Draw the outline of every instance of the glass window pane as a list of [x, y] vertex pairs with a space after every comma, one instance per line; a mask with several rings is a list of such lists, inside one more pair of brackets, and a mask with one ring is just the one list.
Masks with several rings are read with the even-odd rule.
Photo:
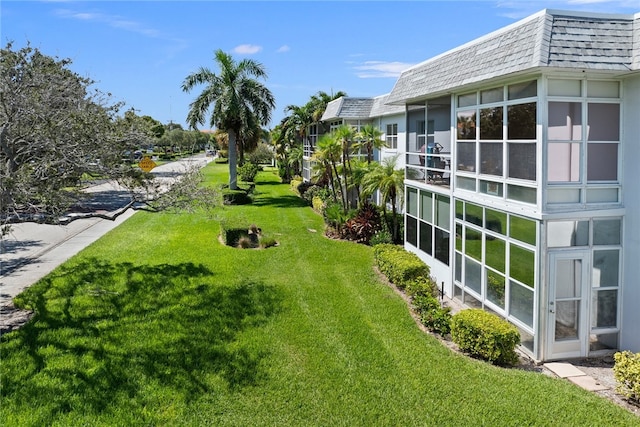
[[503, 107], [492, 107], [490, 108], [484, 108], [480, 110], [480, 139], [485, 140], [503, 140]]
[[475, 109], [470, 111], [462, 111], [457, 113], [457, 139], [468, 140], [468, 139], [475, 140], [476, 138], [476, 113]]
[[479, 261], [482, 261], [482, 234], [481, 232], [468, 227], [465, 230], [465, 253]]
[[571, 300], [569, 301], [556, 301], [556, 308], [555, 341], [578, 340], [578, 334], [580, 314], [580, 302], [575, 300]]
[[618, 188], [588, 188], [586, 194], [586, 203], [614, 203], [619, 201], [619, 193]]
[[552, 96], [581, 96], [581, 80], [570, 80], [548, 79], [548, 94]]
[[471, 308], [477, 308], [482, 309], [482, 302], [469, 293], [465, 292], [463, 301], [465, 305], [469, 306]]
[[486, 229], [499, 233], [506, 236], [507, 224], [507, 217], [506, 213], [493, 210], [489, 208], [485, 209], [486, 223]]
[[582, 274], [582, 261], [579, 259], [562, 259], [555, 262], [555, 281], [556, 287], [555, 294], [556, 298], [562, 299], [573, 298], [578, 298], [581, 296]]
[[462, 281], [462, 255], [456, 251], [455, 256], [455, 281], [459, 282], [460, 284]]
[[476, 92], [475, 92], [467, 94], [461, 95], [458, 96], [458, 107], [466, 107], [476, 105], [477, 101], [477, 96]]
[[537, 200], [537, 192], [536, 188], [532, 188], [513, 185], [507, 185], [507, 198], [513, 200], [531, 204], [536, 204]]
[[615, 287], [619, 286], [619, 250], [615, 249], [613, 250], [598, 250], [594, 251], [594, 256], [592, 276], [592, 287]]
[[618, 144], [606, 143], [589, 143], [587, 151], [587, 181], [618, 181]]
[[485, 194], [501, 197], [503, 196], [503, 184], [491, 181], [479, 180], [479, 191]]
[[580, 143], [548, 143], [548, 182], [580, 182]]
[[536, 245], [536, 233], [537, 223], [536, 221], [513, 215], [510, 218], [510, 222], [509, 235], [513, 238], [532, 245]]
[[483, 207], [470, 203], [466, 203], [465, 216], [466, 221], [481, 227], [483, 226]]
[[555, 221], [547, 223], [547, 247], [561, 247], [584, 246], [589, 244], [589, 221]]
[[450, 218], [450, 199], [446, 196], [436, 195], [436, 225], [441, 228], [448, 230], [450, 226], [449, 222]]
[[572, 188], [549, 188], [547, 192], [547, 204], [560, 204], [579, 203], [581, 199], [581, 190]]
[[482, 290], [481, 279], [482, 276], [481, 271], [481, 264], [475, 261], [468, 257], [465, 257], [465, 277], [464, 286], [471, 289], [477, 293], [481, 295]]
[[498, 176], [503, 176], [503, 143], [480, 143], [480, 173]]
[[508, 119], [507, 123], [508, 135], [508, 139], [513, 140], [520, 139], [531, 140], [536, 139], [536, 124], [537, 120], [536, 111], [536, 103], [527, 103], [525, 104], [521, 104], [508, 106]]
[[523, 98], [532, 97], [537, 95], [537, 81], [534, 80], [527, 82], [510, 85], [508, 88], [508, 99], [510, 100]]
[[420, 246], [418, 246], [420, 250], [425, 252], [432, 256], [433, 252], [433, 248], [432, 250], [433, 244], [431, 238], [433, 231], [433, 226], [424, 222], [420, 221]]
[[459, 251], [463, 251], [462, 238], [462, 225], [457, 223], [456, 226], [456, 250]]
[[459, 219], [463, 220], [464, 218], [464, 202], [460, 201], [461, 200], [456, 200], [456, 219]]
[[592, 328], [612, 328], [617, 326], [617, 290], [601, 290], [593, 293], [592, 297], [591, 316], [591, 324]]
[[476, 157], [476, 142], [459, 142], [456, 144], [457, 148], [457, 170], [462, 171], [468, 171], [473, 172], [475, 171]]
[[505, 277], [491, 270], [487, 269], [486, 272], [487, 294], [486, 296], [488, 300], [499, 307], [504, 309], [505, 305]]
[[421, 206], [421, 211], [420, 218], [430, 223], [434, 222], [433, 221], [433, 216], [432, 197], [432, 193], [422, 191], [420, 192]]
[[536, 181], [536, 144], [528, 143], [508, 143], [508, 176], [511, 178], [523, 179], [532, 181]]
[[613, 81], [591, 81], [591, 80], [587, 82], [587, 92], [589, 97], [606, 98], [619, 98], [619, 82]]
[[482, 91], [480, 95], [481, 97], [481, 104], [485, 104], [503, 101], [504, 93], [503, 87], [496, 88]]
[[486, 236], [485, 243], [485, 264], [501, 272], [505, 273], [506, 253], [506, 243], [504, 240], [496, 238], [490, 236]]
[[534, 297], [533, 290], [524, 287], [510, 280], [510, 293], [509, 297], [510, 315], [516, 318], [529, 327], [533, 327], [533, 319]]
[[534, 262], [535, 258], [534, 252], [512, 244], [510, 246], [510, 256], [509, 260], [510, 276], [515, 279], [532, 288], [534, 287], [535, 264]]
[[461, 177], [457, 177], [456, 180], [456, 188], [461, 189], [472, 191], [476, 191], [476, 180], [473, 178]]
[[621, 219], [607, 219], [605, 220], [593, 220], [593, 245], [616, 245], [621, 243]]
[[548, 140], [579, 141], [582, 139], [582, 107], [581, 103], [575, 102], [549, 102], [548, 107]]
[[590, 351], [607, 350], [614, 350], [619, 348], [618, 339], [618, 333], [604, 334], [590, 334]]
[[436, 228], [435, 231], [435, 258], [447, 265], [449, 265], [449, 232]]
[[411, 244], [417, 247], [417, 219], [409, 216], [405, 216], [406, 220], [406, 241]]
[[588, 124], [587, 128], [588, 136], [588, 141], [619, 141], [620, 109], [619, 104], [588, 103]]
[[407, 213], [414, 216], [418, 216], [418, 206], [417, 202], [418, 196], [418, 190], [414, 188], [408, 187], [407, 190]]

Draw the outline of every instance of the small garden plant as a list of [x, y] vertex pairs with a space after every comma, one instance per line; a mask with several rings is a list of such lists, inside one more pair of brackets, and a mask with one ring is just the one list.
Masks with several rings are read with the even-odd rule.
[[629, 351], [616, 352], [614, 355], [615, 364], [613, 369], [615, 378], [617, 382], [616, 391], [627, 398], [637, 403], [640, 403], [640, 353], [633, 353]]

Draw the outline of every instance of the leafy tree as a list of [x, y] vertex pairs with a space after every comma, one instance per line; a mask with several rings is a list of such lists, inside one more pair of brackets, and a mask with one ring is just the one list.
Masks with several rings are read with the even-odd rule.
[[396, 167], [398, 155], [393, 157], [383, 159], [382, 163], [372, 163], [372, 168], [364, 177], [362, 182], [364, 195], [370, 195], [379, 190], [381, 197], [381, 203], [386, 218], [386, 209], [387, 203], [390, 203], [392, 208], [392, 224], [391, 229], [394, 242], [398, 240], [399, 225], [397, 218], [397, 203], [399, 198], [401, 205], [404, 188], [404, 172]]
[[267, 125], [270, 119], [272, 111], [275, 105], [275, 100], [270, 90], [256, 79], [266, 78], [267, 74], [261, 63], [246, 58], [237, 62], [228, 54], [219, 49], [215, 53], [215, 61], [220, 71], [217, 75], [209, 69], [204, 67], [186, 77], [182, 86], [183, 91], [188, 92], [198, 85], [205, 85], [204, 89], [191, 104], [187, 119], [189, 126], [195, 129], [198, 124], [204, 124], [206, 117], [211, 109], [210, 125], [227, 132], [229, 136], [229, 160], [230, 174], [229, 187], [237, 190], [237, 174], [236, 167], [237, 161], [236, 142], [239, 137], [256, 123]]
[[[129, 208], [153, 210], [166, 207], [184, 199], [165, 197], [161, 205], [159, 200], [167, 188], [154, 185], [152, 174], [146, 174], [122, 158], [142, 145], [148, 145], [154, 140], [147, 122], [139, 118], [132, 112], [117, 116], [122, 104], [109, 104], [107, 95], [91, 89], [92, 81], [69, 70], [70, 60], [50, 57], [29, 45], [15, 51], [11, 42], [0, 51], [0, 221], [4, 233], [9, 223], [37, 221], [48, 223], [59, 223], [70, 206], [87, 196], [82, 190], [84, 178], [93, 176], [116, 181], [130, 191], [130, 201], [113, 215], [104, 215], [93, 212], [64, 218], [68, 221], [90, 216], [114, 219]], [[194, 189], [185, 184], [183, 191]]]

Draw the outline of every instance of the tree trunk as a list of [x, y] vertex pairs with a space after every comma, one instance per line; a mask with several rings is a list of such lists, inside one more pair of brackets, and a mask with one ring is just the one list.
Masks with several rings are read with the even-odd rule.
[[228, 152], [229, 164], [229, 188], [233, 190], [237, 190], [237, 172], [236, 168], [237, 164], [236, 139], [236, 134], [234, 130], [228, 130], [229, 144]]

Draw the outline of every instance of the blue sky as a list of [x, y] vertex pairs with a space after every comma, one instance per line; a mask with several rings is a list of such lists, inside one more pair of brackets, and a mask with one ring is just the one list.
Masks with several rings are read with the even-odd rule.
[[274, 127], [285, 115], [284, 108], [289, 105], [303, 105], [318, 91], [333, 93], [341, 90], [352, 96], [370, 97], [389, 93], [402, 70], [546, 8], [611, 13], [640, 13], [640, 0], [499, 1], [495, 0], [461, 1], [229, 1], [3, 1], [0, 8], [2, 46], [12, 40], [16, 49], [29, 43], [46, 54], [72, 60], [71, 70], [96, 81], [96, 88], [112, 94], [112, 101], [122, 101], [142, 115], [148, 115], [164, 123], [171, 121], [184, 125], [190, 103], [199, 92], [200, 87], [189, 93], [182, 92], [181, 85], [186, 76], [204, 65], [217, 72], [213, 59], [214, 51], [220, 48], [237, 59], [250, 58], [263, 64], [269, 74], [265, 83], [273, 93], [277, 102], [269, 128]]

